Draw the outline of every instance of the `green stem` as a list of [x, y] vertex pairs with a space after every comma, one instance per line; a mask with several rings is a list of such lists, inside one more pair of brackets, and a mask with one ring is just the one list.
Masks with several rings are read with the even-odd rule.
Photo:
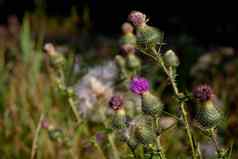
[[37, 143], [38, 141], [39, 136], [41, 128], [41, 125], [44, 118], [44, 114], [42, 113], [39, 120], [35, 134], [33, 141], [31, 153], [31, 159], [34, 159], [36, 155], [38, 147]]
[[111, 146], [112, 150], [113, 159], [120, 159], [118, 152], [118, 151], [114, 142], [114, 135], [113, 134], [109, 134], [108, 137], [109, 142]]
[[[159, 134], [156, 139], [156, 142], [159, 155], [161, 159], [166, 159], [164, 151], [162, 146], [160, 142], [160, 134]], [[155, 126], [155, 132], [159, 127], [159, 118], [154, 118]]]
[[[169, 70], [168, 70], [160, 53], [159, 51], [158, 53], [154, 47], [152, 50], [155, 55], [156, 55], [157, 59], [157, 60], [163, 69], [167, 76], [168, 76], [171, 83], [176, 96], [179, 97], [180, 94], [177, 86], [175, 80], [174, 76], [171, 74], [173, 73], [171, 69]], [[189, 140], [190, 146], [192, 150], [192, 153], [193, 159], [195, 159], [197, 158], [195, 148], [193, 142], [193, 140], [190, 126], [189, 124], [187, 112], [184, 106], [184, 102], [183, 100], [180, 104], [180, 108], [182, 112], [183, 119], [185, 124], [186, 132]]]
[[161, 159], [166, 159], [165, 154], [160, 142], [160, 136], [158, 136], [156, 141], [158, 150], [159, 151], [159, 155]]
[[215, 129], [213, 128], [209, 130], [211, 135], [211, 138], [216, 148], [217, 153], [221, 152], [220, 151], [219, 145], [216, 139], [216, 136]]
[[182, 111], [183, 119], [184, 119], [185, 127], [189, 141], [192, 151], [193, 159], [196, 159], [197, 158], [194, 145], [193, 142], [193, 140], [189, 124], [188, 119], [187, 112], [184, 107], [184, 102], [182, 102], [180, 106]]
[[81, 122], [81, 120], [77, 110], [76, 107], [74, 99], [72, 97], [68, 97], [68, 101], [71, 108], [73, 112], [75, 117], [76, 117], [78, 124], [82, 123]]

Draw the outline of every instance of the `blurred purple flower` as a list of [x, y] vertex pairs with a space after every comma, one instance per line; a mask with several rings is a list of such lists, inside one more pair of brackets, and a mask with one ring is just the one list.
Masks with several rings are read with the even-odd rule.
[[138, 11], [134, 11], [130, 12], [130, 13], [128, 17], [129, 22], [130, 21], [137, 27], [145, 25], [146, 21], [146, 15]]
[[210, 100], [213, 95], [213, 93], [212, 89], [209, 85], [205, 84], [204, 85], [200, 85], [196, 86], [193, 90], [193, 96], [197, 99], [203, 102], [209, 100]]
[[142, 77], [134, 77], [130, 83], [130, 90], [134, 93], [138, 95], [140, 95], [149, 90], [149, 84], [148, 80]]
[[124, 101], [123, 102], [123, 97], [121, 96], [114, 96], [110, 99], [109, 104], [110, 108], [111, 108], [115, 111], [119, 110], [122, 106]]

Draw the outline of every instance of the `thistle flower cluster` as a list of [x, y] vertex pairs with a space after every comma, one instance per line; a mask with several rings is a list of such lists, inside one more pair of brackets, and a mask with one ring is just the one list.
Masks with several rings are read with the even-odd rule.
[[[181, 111], [181, 118], [185, 126], [186, 132], [192, 152], [193, 159], [197, 159], [201, 153], [195, 148], [193, 134], [192, 132], [187, 109], [185, 108], [188, 97], [178, 89], [176, 81], [176, 69], [179, 64], [179, 60], [176, 54], [173, 50], [168, 50], [162, 56], [157, 46], [161, 47], [163, 43], [162, 38], [162, 34], [158, 29], [148, 25], [147, 22], [146, 15], [138, 11], [133, 11], [128, 15], [128, 20], [133, 24], [136, 29], [136, 36], [134, 36], [132, 26], [128, 23], [123, 24], [122, 28], [123, 30], [123, 35], [120, 41], [122, 52], [126, 54], [126, 58], [119, 55], [116, 56], [116, 60], [119, 70], [119, 74], [125, 73], [124, 78], [128, 77], [127, 72], [130, 68], [135, 70], [136, 67], [130, 67], [130, 61], [133, 62], [134, 55], [136, 48], [146, 55], [150, 56], [157, 62], [168, 77], [174, 92], [176, 98], [179, 102], [179, 107]], [[138, 145], [143, 145], [144, 153], [148, 153], [153, 155], [158, 154], [161, 159], [166, 159], [166, 156], [164, 152], [163, 147], [160, 143], [160, 134], [158, 130], [160, 128], [159, 121], [162, 115], [164, 105], [160, 98], [153, 94], [147, 79], [139, 76], [135, 73], [130, 75], [128, 86], [129, 90], [135, 95], [141, 97], [140, 113], [130, 118], [129, 123], [127, 119], [127, 113], [122, 105], [128, 102], [120, 96], [113, 96], [109, 102], [109, 106], [116, 112], [113, 122], [117, 126], [115, 131], [119, 132], [124, 140], [132, 149], [133, 153]], [[221, 118], [221, 114], [217, 109], [212, 100], [214, 94], [210, 86], [206, 85], [199, 85], [194, 88], [192, 93], [196, 103], [196, 119], [204, 129], [204, 131], [211, 131], [213, 133]], [[133, 54], [133, 58], [129, 56]]]

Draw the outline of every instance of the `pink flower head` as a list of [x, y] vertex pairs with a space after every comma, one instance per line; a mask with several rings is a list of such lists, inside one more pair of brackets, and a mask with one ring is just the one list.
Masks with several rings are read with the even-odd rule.
[[115, 111], [116, 111], [122, 108], [123, 104], [124, 101], [122, 96], [115, 96], [111, 97], [111, 98], [109, 102], [109, 107], [113, 109]]
[[137, 27], [145, 25], [146, 21], [146, 15], [138, 11], [133, 11], [129, 14], [128, 19], [128, 20], [132, 22], [134, 26], [135, 25]]
[[197, 99], [203, 102], [206, 101], [210, 100], [212, 98], [213, 94], [212, 88], [208, 85], [204, 84], [205, 85], [200, 85], [196, 86], [193, 90], [193, 96]]
[[140, 95], [149, 90], [149, 84], [148, 80], [142, 77], [134, 77], [130, 83], [130, 90], [134, 93], [138, 95]]

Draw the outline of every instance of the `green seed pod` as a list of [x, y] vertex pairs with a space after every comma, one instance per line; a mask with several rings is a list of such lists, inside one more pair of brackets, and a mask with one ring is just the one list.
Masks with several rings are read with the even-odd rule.
[[213, 104], [211, 100], [210, 100], [200, 103], [198, 108], [197, 109], [196, 119], [203, 127], [207, 129], [211, 128], [216, 127], [216, 126], [220, 120], [221, 119], [221, 115], [220, 113]]
[[177, 67], [179, 64], [179, 60], [174, 51], [170, 50], [168, 50], [164, 55], [164, 59], [166, 64], [169, 66]]
[[126, 127], [126, 115], [124, 109], [119, 109], [121, 110], [116, 111], [114, 117], [113, 115], [112, 124], [113, 128], [118, 129], [122, 129]]
[[147, 117], [145, 116], [141, 116], [140, 119], [137, 120], [135, 124], [135, 128], [134, 133], [135, 133], [135, 137], [137, 140], [137, 142], [145, 145], [153, 144], [155, 140], [155, 134], [152, 128], [152, 118], [148, 116]]
[[128, 54], [126, 61], [127, 67], [130, 71], [137, 72], [139, 69], [140, 71], [141, 64], [140, 60], [135, 54], [131, 53], [132, 54]]
[[137, 40], [137, 44], [139, 48], [146, 49], [150, 48], [155, 47], [157, 43], [161, 42], [161, 34], [159, 30], [153, 27], [146, 25], [142, 27], [138, 27], [137, 30], [136, 36]]
[[158, 97], [155, 96], [148, 91], [146, 92], [144, 92], [141, 97], [142, 97], [142, 110], [144, 114], [153, 116], [154, 117], [158, 117], [161, 113], [163, 109], [163, 105], [161, 101], [160, 101]]

